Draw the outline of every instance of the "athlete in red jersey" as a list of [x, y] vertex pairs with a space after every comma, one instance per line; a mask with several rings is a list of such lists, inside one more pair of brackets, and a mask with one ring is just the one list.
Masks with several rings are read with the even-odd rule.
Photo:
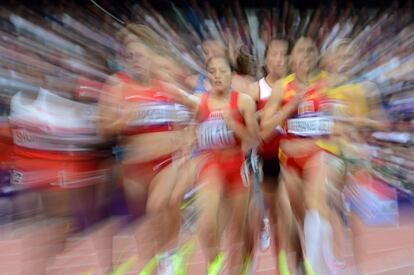
[[209, 264], [209, 270], [214, 269], [219, 270], [223, 263], [223, 255], [220, 251], [221, 245], [221, 228], [228, 223], [224, 222], [231, 217], [230, 229], [231, 243], [229, 265], [231, 274], [241, 274], [242, 263], [245, 252], [244, 236], [246, 228], [246, 216], [249, 185], [243, 177], [243, 166], [245, 155], [242, 146], [246, 148], [251, 147], [258, 128], [257, 122], [254, 115], [255, 109], [254, 101], [248, 96], [231, 90], [232, 76], [230, 66], [227, 60], [222, 57], [214, 57], [207, 62], [208, 78], [213, 87], [211, 91], [199, 96], [200, 104], [195, 100], [191, 100], [191, 96], [187, 96], [187, 105], [196, 110], [199, 123], [197, 138], [197, 146], [204, 163], [199, 175], [199, 182], [205, 185], [198, 198], [198, 203], [201, 210], [199, 230], [199, 236], [201, 244]]
[[[291, 199], [300, 222], [304, 222], [304, 228], [306, 248], [311, 262], [315, 267], [317, 274], [325, 274], [328, 269], [330, 274], [333, 267], [328, 263], [321, 265], [319, 261], [321, 255], [318, 251], [320, 237], [325, 233], [328, 240], [332, 236], [329, 222], [330, 210], [327, 203], [326, 195], [330, 177], [336, 173], [327, 157], [331, 154], [337, 154], [335, 146], [331, 146], [329, 138], [332, 129], [330, 120], [321, 114], [321, 103], [324, 99], [326, 89], [329, 84], [327, 75], [318, 69], [318, 50], [312, 39], [303, 37], [298, 40], [293, 49], [291, 66], [295, 73], [276, 83], [274, 89], [279, 92], [273, 94], [266, 108], [263, 120], [263, 134], [266, 138], [277, 125], [284, 126], [287, 136], [280, 141], [280, 159], [284, 174], [289, 175], [290, 179], [301, 179], [304, 184], [294, 184], [301, 182], [296, 180], [289, 180], [286, 185], [290, 191]], [[300, 209], [306, 209], [306, 214]], [[331, 250], [331, 246], [326, 249]]]
[[[184, 128], [187, 122], [189, 114], [183, 106], [176, 103], [170, 95], [162, 82], [153, 79], [159, 69], [154, 61], [163, 57], [150, 49], [151, 45], [147, 40], [145, 44], [134, 36], [125, 42], [125, 60], [131, 73], [119, 73], [109, 81], [108, 89], [100, 103], [101, 127], [107, 134], [117, 135], [124, 150], [122, 167], [123, 177], [123, 185], [130, 210], [134, 215], [138, 216], [142, 207], [142, 203], [146, 202], [146, 212], [144, 225], [147, 229], [147, 236], [142, 236], [153, 248], [141, 252], [140, 260], [148, 260], [158, 253], [166, 250], [173, 236], [176, 236], [180, 222], [179, 206], [170, 208], [169, 201], [174, 187], [177, 170], [174, 160], [179, 157], [186, 141]], [[143, 26], [133, 29], [137, 32], [143, 31], [143, 37], [153, 35]]]

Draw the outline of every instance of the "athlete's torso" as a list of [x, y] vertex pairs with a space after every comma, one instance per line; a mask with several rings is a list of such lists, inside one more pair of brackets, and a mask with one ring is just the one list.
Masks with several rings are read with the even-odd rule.
[[187, 126], [191, 119], [192, 115], [187, 108], [182, 105], [176, 103], [163, 89], [161, 84], [157, 83], [152, 87], [143, 87], [137, 84], [135, 80], [123, 73], [117, 75], [124, 85], [122, 94], [122, 98], [127, 107], [133, 111], [133, 115], [122, 132], [124, 146], [126, 150], [125, 160], [130, 161], [147, 161], [167, 155], [180, 150], [185, 139], [183, 129]]
[[[265, 158], [276, 158], [278, 154], [279, 146], [280, 141], [278, 131], [274, 128], [274, 133], [270, 139], [262, 144], [261, 145], [258, 151], [259, 155]], [[272, 94], [272, 88], [267, 82], [265, 78], [261, 78], [258, 82], [258, 87], [257, 108], [258, 112], [263, 109], [269, 100]]]
[[[312, 81], [306, 89], [308, 89], [298, 106], [297, 110], [293, 112], [285, 125], [286, 134], [295, 137], [315, 137], [329, 135], [329, 134], [325, 119], [326, 115], [323, 111], [322, 105], [326, 98], [326, 90], [328, 86], [328, 79], [326, 73], [322, 72]], [[282, 106], [288, 104], [301, 89], [298, 84], [295, 78], [295, 74], [292, 74], [282, 80], [283, 90]]]
[[[317, 150], [318, 147], [336, 154], [340, 153], [338, 148], [335, 143], [329, 140], [333, 131], [334, 123], [331, 114], [326, 112], [324, 105], [329, 99], [326, 92], [329, 87], [329, 81], [327, 73], [322, 72], [312, 80], [307, 88], [307, 92], [299, 104], [297, 109], [286, 122], [284, 128], [285, 132], [281, 146], [284, 151], [290, 151], [290, 154], [305, 154], [310, 151]], [[283, 94], [282, 105], [288, 104], [300, 89], [296, 81], [295, 73], [283, 79], [282, 83], [284, 95]], [[287, 139], [289, 145], [287, 148]]]
[[125, 83], [125, 89], [123, 89], [123, 100], [128, 103], [129, 108], [134, 108], [135, 114], [132, 119], [128, 122], [126, 129], [123, 131], [125, 135], [146, 134], [145, 133], [157, 132], [172, 131], [187, 123], [190, 120], [191, 114], [185, 106], [178, 104], [165, 92], [160, 84], [156, 83], [156, 85], [152, 87], [145, 87], [139, 86], [130, 76], [123, 74], [119, 74], [120, 79]]
[[238, 103], [239, 93], [235, 91], [231, 92], [229, 103], [226, 107], [219, 108], [215, 108], [209, 104], [210, 93], [203, 94], [199, 109], [199, 117], [198, 115], [199, 126], [197, 135], [198, 147], [199, 150], [216, 150], [237, 149], [241, 149], [241, 141], [236, 136], [234, 132], [229, 128], [224, 119], [223, 114], [227, 108], [230, 110], [234, 120], [238, 123], [244, 124], [244, 120], [239, 110]]

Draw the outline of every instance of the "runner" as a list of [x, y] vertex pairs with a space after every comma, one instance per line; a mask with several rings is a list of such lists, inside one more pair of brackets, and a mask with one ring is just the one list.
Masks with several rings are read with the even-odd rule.
[[232, 74], [229, 62], [223, 57], [213, 57], [207, 63], [208, 79], [213, 86], [212, 90], [199, 96], [200, 102], [194, 99], [198, 97], [182, 93], [182, 102], [187, 101], [186, 105], [197, 111], [197, 117], [200, 124], [198, 131], [197, 146], [203, 161], [203, 167], [200, 172], [198, 182], [206, 186], [201, 191], [197, 201], [201, 212], [199, 220], [199, 239], [209, 265], [207, 274], [221, 274], [225, 257], [221, 249], [222, 231], [228, 224], [230, 241], [229, 270], [230, 274], [241, 274], [243, 259], [246, 252], [244, 239], [246, 227], [246, 215], [248, 199], [248, 183], [244, 171], [245, 155], [242, 149], [242, 143], [247, 147], [254, 142], [258, 127], [254, 114], [255, 110], [254, 102], [249, 96], [241, 94], [231, 89]]
[[[282, 208], [277, 206], [277, 194], [279, 178], [279, 164], [278, 155], [279, 141], [276, 129], [265, 143], [260, 146], [259, 153], [263, 163], [263, 176], [262, 191], [265, 204], [268, 213], [259, 213], [266, 209], [259, 209], [255, 203], [254, 203], [249, 214], [251, 220], [250, 224], [253, 225], [261, 224], [263, 215], [264, 215], [263, 224], [263, 228], [261, 236], [261, 245], [263, 250], [267, 249], [270, 245], [270, 233], [273, 237], [275, 252], [279, 251], [276, 237], [282, 233], [277, 234], [276, 222], [278, 209], [282, 212]], [[258, 107], [259, 117], [267, 101], [270, 97], [272, 93], [272, 87], [276, 82], [287, 74], [287, 59], [289, 52], [289, 42], [282, 39], [273, 39], [268, 46], [265, 52], [266, 69], [267, 75], [258, 81], [249, 86], [248, 93], [256, 102]], [[251, 250], [254, 251], [254, 243], [258, 235], [258, 230], [251, 228], [253, 238]]]
[[[161, 254], [173, 245], [173, 237], [177, 236], [180, 223], [180, 207], [171, 208], [169, 202], [177, 173], [177, 166], [174, 161], [182, 156], [181, 152], [186, 142], [186, 134], [185, 127], [188, 121], [188, 113], [183, 106], [177, 104], [169, 94], [162, 81], [157, 80], [157, 72], [162, 69], [157, 66], [168, 53], [159, 42], [158, 37], [146, 27], [133, 25], [127, 27], [133, 31], [124, 37], [126, 72], [119, 73], [110, 79], [107, 92], [101, 100], [100, 110], [102, 130], [109, 135], [119, 135], [119, 140], [124, 152], [123, 159], [123, 186], [131, 214], [139, 217], [142, 208], [146, 209], [143, 225], [147, 234], [145, 238], [147, 244], [139, 243], [142, 252], [140, 260], [147, 261], [147, 265], [142, 270], [140, 274], [151, 274], [158, 264]], [[146, 202], [145, 206], [140, 204]]]
[[[379, 104], [378, 95], [373, 84], [368, 82], [352, 83], [352, 69], [357, 63], [359, 52], [350, 40], [343, 39], [334, 42], [328, 49], [326, 55], [328, 68], [332, 74], [332, 88], [328, 90], [328, 95], [336, 104], [331, 112], [336, 116], [344, 118], [342, 123], [336, 122], [336, 128], [338, 134], [337, 138], [347, 164], [347, 183], [346, 194], [350, 197], [351, 209], [350, 219], [353, 236], [354, 255], [359, 269], [363, 271], [363, 261], [362, 250], [363, 244], [358, 240], [363, 231], [362, 223], [369, 224], [370, 219], [365, 216], [361, 208], [372, 207], [372, 201], [363, 196], [366, 187], [363, 183], [373, 182], [370, 164], [370, 148], [366, 142], [371, 132], [375, 130], [386, 129], [387, 121], [382, 114]], [[340, 259], [344, 259], [344, 237], [343, 226], [338, 215], [334, 215], [332, 221], [335, 237], [334, 248], [335, 256]], [[332, 196], [331, 201], [337, 210], [342, 210], [342, 199], [337, 196]], [[341, 181], [334, 182], [337, 188], [336, 194], [342, 191], [345, 182], [343, 177]], [[380, 214], [378, 209], [372, 209], [373, 213]], [[350, 196], [350, 189], [354, 195]]]
[[294, 178], [301, 178], [303, 183], [295, 184], [299, 181], [288, 180], [287, 185], [290, 194], [296, 194], [291, 200], [300, 224], [304, 224], [305, 251], [315, 269], [316, 274], [336, 274], [332, 261], [328, 262], [324, 256], [332, 252], [332, 232], [329, 220], [331, 213], [326, 197], [330, 177], [337, 177], [335, 169], [332, 165], [337, 159], [335, 155], [339, 154], [337, 147], [329, 141], [330, 123], [321, 113], [321, 103], [324, 97], [324, 92], [329, 83], [327, 74], [318, 68], [318, 62], [319, 56], [317, 47], [312, 39], [302, 36], [296, 43], [292, 52], [291, 66], [295, 73], [277, 82], [274, 87], [275, 91], [272, 95], [265, 109], [262, 125], [264, 129], [263, 136], [267, 137], [277, 125], [283, 125], [286, 135], [281, 139], [279, 155], [284, 175], [290, 175], [287, 179]]
[[[210, 81], [213, 85], [213, 89], [202, 97], [198, 112], [200, 123], [198, 146], [205, 151], [206, 162], [200, 176], [200, 182], [208, 182], [207, 186], [203, 191], [199, 201], [202, 212], [200, 218], [200, 239], [210, 265], [208, 274], [218, 274], [219, 270], [214, 271], [217, 267], [217, 262], [221, 262], [220, 243], [221, 237], [217, 232], [222, 225], [218, 224], [216, 218], [218, 214], [223, 215], [222, 211], [227, 210], [232, 211], [232, 223], [230, 224], [231, 248], [229, 264], [231, 274], [240, 274], [242, 266], [242, 261], [245, 251], [244, 235], [247, 209], [248, 189], [241, 175], [244, 161], [244, 154], [241, 147], [241, 143], [251, 143], [258, 125], [254, 117], [254, 105], [252, 100], [248, 97], [231, 90], [231, 71], [229, 63], [223, 58], [216, 57], [209, 60], [207, 67]], [[219, 136], [212, 134], [218, 130]]]

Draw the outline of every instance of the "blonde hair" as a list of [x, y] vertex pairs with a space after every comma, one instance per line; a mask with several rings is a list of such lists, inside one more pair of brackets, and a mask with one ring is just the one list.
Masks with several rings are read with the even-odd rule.
[[354, 50], [357, 55], [358, 51], [358, 50], [354, 42], [350, 39], [346, 38], [341, 38], [343, 39], [337, 39], [332, 42], [321, 57], [321, 65], [325, 66], [329, 66], [327, 65], [330, 64], [330, 59], [334, 57], [338, 50], [343, 47], [350, 47]]

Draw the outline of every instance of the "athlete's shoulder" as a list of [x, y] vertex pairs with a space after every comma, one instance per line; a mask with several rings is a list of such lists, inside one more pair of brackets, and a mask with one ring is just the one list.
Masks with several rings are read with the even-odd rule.
[[238, 95], [238, 102], [241, 104], [255, 104], [255, 101], [250, 95], [243, 93], [235, 91]]
[[256, 82], [249, 83], [247, 87], [248, 88], [243, 91], [240, 91], [240, 92], [248, 95], [254, 99], [254, 100], [258, 100], [259, 98], [259, 81], [254, 81]]

